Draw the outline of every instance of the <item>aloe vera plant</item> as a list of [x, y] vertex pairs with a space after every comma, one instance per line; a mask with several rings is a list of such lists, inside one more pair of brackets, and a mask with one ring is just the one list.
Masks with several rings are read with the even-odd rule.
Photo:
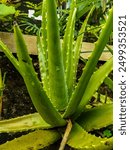
[[[33, 103], [38, 113], [27, 115], [13, 119], [0, 121], [0, 132], [14, 132], [30, 130], [35, 130], [32, 132], [22, 136], [4, 144], [0, 145], [0, 150], [12, 149], [16, 149], [16, 145], [19, 145], [19, 150], [32, 149], [38, 149], [47, 147], [63, 137], [59, 150], [63, 150], [66, 143], [70, 146], [76, 149], [84, 149], [88, 150], [95, 149], [112, 149], [112, 138], [101, 138], [91, 134], [90, 131], [96, 130], [112, 124], [112, 103], [103, 104], [94, 108], [90, 108], [86, 107], [89, 102], [96, 92], [99, 87], [105, 80], [110, 81], [107, 77], [112, 70], [112, 58], [98, 69], [96, 69], [96, 65], [107, 43], [112, 30], [112, 26], [113, 18], [112, 9], [110, 10], [108, 19], [102, 30], [98, 40], [95, 44], [95, 47], [85, 66], [82, 74], [77, 84], [76, 77], [78, 62], [80, 55], [80, 51], [85, 30], [86, 25], [89, 18], [95, 7], [93, 7], [84, 22], [79, 32], [79, 35], [75, 42], [74, 37], [75, 24], [77, 7], [76, 6], [76, 0], [72, 0], [71, 7], [64, 37], [61, 44], [60, 39], [58, 21], [57, 17], [55, 0], [44, 0], [42, 10], [42, 26], [37, 38], [38, 54], [41, 77], [41, 81], [39, 80], [35, 71], [24, 40], [21, 32], [17, 24], [14, 25], [14, 32], [17, 49], [17, 54], [18, 60], [14, 57], [6, 45], [0, 40], [0, 47], [15, 67], [19, 72], [23, 78]], [[64, 130], [58, 130], [56, 129], [62, 127]], [[66, 133], [63, 136], [63, 131]]]

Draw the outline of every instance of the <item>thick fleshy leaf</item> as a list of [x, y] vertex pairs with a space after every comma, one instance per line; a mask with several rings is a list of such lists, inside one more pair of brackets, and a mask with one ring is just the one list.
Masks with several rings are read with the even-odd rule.
[[74, 32], [75, 28], [76, 12], [76, 0], [72, 0], [70, 11], [70, 13], [68, 19], [67, 26], [65, 32], [64, 39], [63, 37], [62, 49], [63, 59], [65, 71], [66, 80], [67, 84], [69, 98], [71, 96], [73, 88], [74, 88], [73, 81], [73, 76], [74, 78], [73, 74], [74, 70], [73, 66], [74, 60], [75, 59], [74, 56]]
[[44, 121], [42, 117], [37, 113], [32, 114], [26, 115], [19, 117], [6, 120], [1, 120], [0, 123], [0, 133], [5, 132], [18, 132], [37, 129], [43, 128], [41, 129], [47, 129], [55, 127], [53, 126], [52, 126]]
[[[48, 96], [49, 96], [49, 81], [48, 66], [48, 56], [47, 41], [47, 7], [46, 0], [44, 0], [42, 4], [42, 25], [41, 29], [37, 38], [38, 56], [39, 61], [39, 65], [41, 77], [42, 82], [44, 86], [43, 87], [45, 90]], [[41, 38], [40, 36], [41, 34]]]
[[80, 125], [88, 132], [93, 130], [95, 129], [99, 129], [107, 126], [111, 124], [113, 124], [113, 104], [103, 104], [103, 105], [95, 107], [96, 108], [87, 109], [84, 111], [76, 121]]
[[69, 137], [68, 142], [67, 144], [72, 147], [77, 149], [84, 150], [108, 150], [112, 149], [112, 138], [105, 138], [97, 137], [94, 135], [92, 135], [86, 132], [82, 127], [77, 124], [74, 124], [74, 125], [71, 132]]
[[85, 106], [89, 101], [92, 97], [93, 95], [99, 87], [103, 82], [104, 80], [109, 74], [112, 70], [113, 66], [113, 58], [112, 58], [109, 60], [96, 71], [94, 73], [91, 77], [91, 79], [90, 79], [85, 91], [81, 101], [74, 115], [74, 117], [76, 117], [84, 110]]
[[32, 63], [30, 56], [29, 57], [27, 46], [23, 38], [23, 36], [19, 27], [17, 24], [18, 23], [15, 23], [14, 28], [14, 36], [16, 44], [17, 52], [18, 60], [20, 64], [21, 65], [25, 63], [31, 66], [32, 67], [33, 66]]
[[42, 41], [39, 34], [37, 37], [37, 43], [38, 53], [39, 65], [41, 78], [44, 90], [46, 91], [48, 97], [50, 97], [49, 94], [49, 90], [50, 92], [49, 87], [49, 79], [48, 74], [49, 76], [48, 71], [48, 64], [46, 56], [46, 52], [45, 54], [46, 51], [44, 47], [43, 48], [42, 44], [43, 46]]
[[36, 150], [44, 148], [52, 144], [57, 141], [57, 140], [61, 138], [60, 134], [57, 131], [53, 130], [37, 130], [35, 131], [30, 133], [22, 136], [11, 141], [9, 141], [1, 145], [0, 144], [0, 149], [3, 150], [17, 150], [15, 149], [22, 150]]
[[64, 71], [63, 59], [61, 51], [60, 38], [59, 32], [58, 21], [56, 10], [55, 0], [47, 0], [47, 28], [48, 52], [48, 63], [49, 79], [50, 95], [51, 101], [56, 108], [63, 111], [66, 107], [68, 102], [68, 98], [67, 85], [65, 80]]
[[82, 44], [83, 39], [86, 27], [87, 24], [89, 19], [95, 8], [95, 7], [94, 5], [86, 17], [86, 19], [84, 21], [78, 34], [78, 36], [75, 43], [74, 49], [74, 53], [73, 66], [73, 71], [70, 75], [74, 77], [71, 79], [71, 81], [74, 85], [75, 87], [76, 82], [77, 68], [78, 70], [77, 66], [78, 68], [78, 64], [80, 57], [80, 55]]

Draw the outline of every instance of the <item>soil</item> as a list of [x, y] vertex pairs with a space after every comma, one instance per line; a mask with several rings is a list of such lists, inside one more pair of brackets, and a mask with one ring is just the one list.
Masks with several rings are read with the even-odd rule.
[[[18, 116], [22, 116], [23, 115], [32, 113], [36, 111], [32, 103], [30, 98], [23, 80], [21, 76], [14, 67], [11, 63], [3, 53], [0, 53], [0, 66], [2, 73], [6, 73], [5, 84], [5, 88], [3, 93], [1, 119], [5, 119], [14, 118]], [[5, 142], [13, 139], [27, 133], [28, 132], [23, 132], [21, 133], [10, 134], [4, 133], [0, 134], [0, 144], [6, 143]], [[36, 60], [34, 59], [33, 58], [34, 66]], [[34, 67], [37, 69], [37, 66]]]
[[[13, 118], [19, 116], [36, 112], [36, 110], [33, 105], [23, 80], [21, 76], [14, 67], [11, 63], [3, 53], [0, 53], [0, 66], [2, 73], [6, 73], [5, 87], [4, 91], [3, 96], [2, 108], [1, 119], [6, 119]], [[5, 143], [5, 142], [13, 139], [27, 133], [28, 132], [21, 132], [23, 133], [8, 134], [4, 133], [0, 134], [0, 144]], [[37, 56], [31, 56], [32, 58], [33, 64], [35, 69], [39, 76], [39, 71], [38, 60]], [[81, 61], [79, 61], [79, 65], [77, 75], [77, 79], [81, 76], [82, 72], [82, 68], [84, 67], [84, 63]], [[108, 90], [107, 90], [110, 96], [112, 97], [112, 92]], [[105, 89], [106, 92], [106, 87], [104, 88], [102, 88], [102, 90]], [[69, 148], [65, 148], [69, 150], [71, 149]], [[55, 147], [57, 146], [56, 144]]]
[[[32, 103], [28, 93], [22, 77], [21, 76], [14, 67], [4, 54], [0, 53], [0, 66], [2, 73], [6, 73], [5, 83], [5, 87], [3, 95], [3, 106], [2, 115], [2, 119], [6, 119], [13, 118], [19, 116], [23, 116], [21, 115], [32, 113], [36, 111]], [[37, 61], [37, 59], [33, 59], [33, 65], [34, 63], [36, 70], [37, 68], [36, 64], [35, 66], [35, 61]]]

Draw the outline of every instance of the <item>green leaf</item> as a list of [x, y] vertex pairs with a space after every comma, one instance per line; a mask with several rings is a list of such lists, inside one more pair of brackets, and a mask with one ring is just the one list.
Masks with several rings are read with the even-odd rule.
[[50, 93], [49, 88], [49, 84], [48, 69], [48, 64], [45, 52], [46, 51], [44, 47], [42, 46], [42, 42], [39, 34], [37, 37], [37, 43], [38, 53], [39, 65], [41, 78], [44, 90], [45, 90], [48, 96], [49, 97], [50, 97], [49, 94], [50, 96], [49, 91]]
[[22, 116], [19, 117], [6, 120], [1, 120], [0, 123], [0, 133], [5, 132], [18, 132], [37, 129], [43, 128], [41, 129], [47, 129], [55, 127], [45, 122], [41, 116], [37, 113], [33, 113], [35, 114], [31, 114]]
[[68, 101], [67, 85], [65, 80], [64, 71], [63, 59], [61, 51], [60, 38], [59, 32], [58, 21], [56, 10], [55, 0], [47, 0], [47, 30], [48, 48], [48, 61], [49, 77], [50, 93], [51, 101], [55, 107], [59, 110], [63, 110], [66, 108]]
[[109, 74], [112, 70], [113, 66], [113, 58], [112, 58], [109, 60], [103, 65], [95, 72], [93, 74], [91, 77], [91, 79], [90, 79], [85, 91], [81, 101], [74, 115], [74, 119], [76, 117], [84, 110], [85, 106], [89, 101], [92, 97], [93, 95], [99, 87], [103, 82], [104, 80]]
[[87, 109], [82, 113], [76, 121], [80, 125], [88, 132], [93, 130], [95, 129], [99, 129], [107, 126], [113, 123], [113, 104], [103, 104], [103, 105], [95, 107], [96, 108]]
[[91, 10], [92, 6], [92, 5], [97, 7], [97, 6], [100, 1], [101, 0], [89, 0], [85, 1], [87, 0], [81, 0], [83, 1], [79, 1], [77, 4], [78, 9], [77, 14], [77, 19], [78, 19], [84, 15]]
[[49, 91], [50, 93], [49, 84], [49, 80], [48, 65], [48, 56], [47, 41], [47, 7], [46, 0], [44, 0], [42, 6], [42, 21], [43, 19], [42, 24], [41, 31], [42, 37], [40, 37], [40, 33], [37, 38], [38, 53], [38, 57], [39, 61], [40, 71], [42, 82], [44, 86], [43, 87], [45, 90], [48, 96], [50, 97], [49, 94], [50, 96]]
[[0, 149], [3, 150], [17, 150], [15, 149], [22, 150], [36, 150], [44, 148], [52, 144], [57, 141], [57, 140], [61, 138], [60, 134], [57, 131], [53, 130], [37, 130], [35, 131], [30, 133], [26, 135], [24, 135], [11, 141], [9, 141], [1, 145], [0, 144]]
[[111, 8], [109, 16], [105, 25], [103, 29], [102, 30], [102, 31], [98, 40], [95, 44], [95, 47], [85, 66], [84, 70], [77, 86], [73, 94], [74, 95], [72, 95], [67, 108], [64, 114], [65, 119], [66, 118], [70, 116], [74, 113], [75, 113], [76, 110], [79, 104], [86, 89], [88, 83], [94, 71], [95, 71], [96, 65], [108, 41], [110, 35], [112, 31], [113, 23], [113, 11]]
[[69, 137], [68, 142], [67, 144], [72, 147], [77, 149], [84, 150], [108, 150], [112, 149], [112, 138], [105, 138], [97, 137], [94, 135], [92, 135], [86, 132], [82, 127], [77, 124], [74, 124], [74, 125], [71, 132]]
[[17, 54], [20, 65], [22, 65], [26, 63], [32, 67], [33, 66], [32, 63], [30, 56], [29, 57], [27, 46], [23, 38], [23, 36], [19, 27], [17, 24], [18, 23], [15, 23], [14, 28], [14, 34], [16, 45], [17, 50]]
[[69, 98], [70, 97], [74, 88], [73, 79], [74, 78], [73, 73], [74, 72], [73, 63], [75, 58], [74, 57], [74, 48], [73, 50], [74, 44], [74, 32], [75, 26], [76, 12], [77, 8], [76, 10], [76, 2], [77, 1], [73, 0], [71, 4], [70, 12], [69, 15], [67, 25], [65, 32], [64, 39], [63, 38], [62, 49], [63, 57], [65, 72], [67, 85], [68, 91]]
[[72, 78], [71, 82], [75, 84], [73, 85], [77, 84], [75, 83], [76, 81], [77, 69], [79, 68], [77, 68], [80, 56], [81, 48], [84, 35], [86, 27], [87, 24], [89, 19], [95, 8], [95, 7], [94, 5], [88, 14], [81, 27], [80, 31], [79, 31], [77, 39], [75, 43], [74, 49], [74, 53], [73, 68], [73, 73], [72, 71], [73, 75], [72, 73], [73, 78]]
[[14, 14], [15, 12], [15, 8], [12, 6], [7, 6], [4, 4], [0, 4], [0, 18], [3, 17]]

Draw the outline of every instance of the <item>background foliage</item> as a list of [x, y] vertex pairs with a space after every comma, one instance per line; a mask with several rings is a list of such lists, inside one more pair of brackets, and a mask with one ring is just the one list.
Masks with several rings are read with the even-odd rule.
[[[7, 5], [5, 6], [11, 6], [13, 10], [15, 8], [15, 12], [9, 14], [3, 17], [2, 18], [0, 14], [0, 31], [13, 32], [13, 22], [16, 21], [25, 34], [31, 34], [36, 35], [39, 28], [40, 28], [41, 22], [40, 20], [36, 20], [34, 17], [38, 17], [41, 13], [41, 8], [42, 0], [24, 0], [26, 1], [20, 0], [0, 0], [0, 7], [2, 3], [3, 4]], [[75, 37], [77, 37], [78, 32], [86, 16], [92, 7], [91, 3], [93, 3], [96, 7], [93, 14], [92, 15], [89, 20], [88, 24], [86, 28], [86, 32], [84, 37], [84, 41], [92, 42], [96, 41], [102, 27], [106, 20], [106, 17], [108, 13], [108, 11], [111, 7], [114, 1], [110, 0], [78, 0], [77, 3], [78, 8], [77, 15], [76, 28], [75, 33]], [[65, 31], [67, 19], [69, 12], [71, 0], [56, 0], [57, 2], [57, 11], [59, 15], [59, 18], [60, 32], [61, 37], [62, 39]], [[29, 9], [34, 10], [34, 15], [35, 16], [30, 18], [28, 16], [28, 11]], [[110, 43], [111, 44], [112, 42], [112, 38], [111, 36]]]

